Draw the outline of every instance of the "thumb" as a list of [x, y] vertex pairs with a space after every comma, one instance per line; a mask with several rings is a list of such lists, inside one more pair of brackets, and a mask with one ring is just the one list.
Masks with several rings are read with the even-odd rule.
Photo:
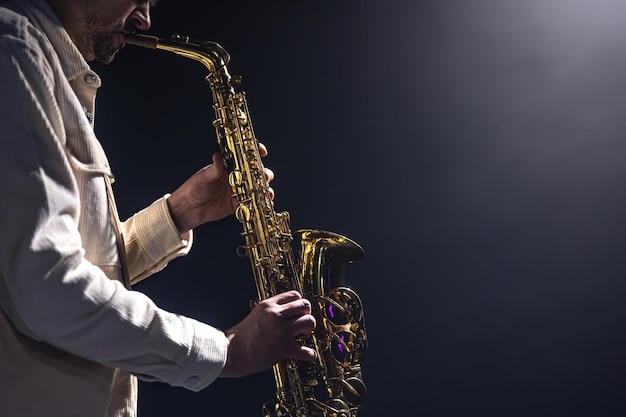
[[206, 183], [210, 183], [221, 177], [225, 172], [225, 164], [220, 154], [215, 152], [212, 156], [212, 163], [206, 166], [200, 170], [202, 181]]
[[225, 163], [220, 153], [218, 152], [216, 152], [212, 154], [212, 165], [218, 166], [223, 170], [225, 170]]

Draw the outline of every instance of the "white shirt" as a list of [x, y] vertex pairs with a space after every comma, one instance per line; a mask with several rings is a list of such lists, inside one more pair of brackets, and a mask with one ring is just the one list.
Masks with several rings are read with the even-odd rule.
[[0, 7], [0, 412], [5, 417], [132, 416], [136, 414], [136, 382], [130, 374], [196, 390], [204, 388], [217, 378], [226, 360], [227, 340], [221, 331], [203, 323], [162, 310], [143, 294], [127, 289], [133, 283], [161, 269], [171, 260], [188, 252], [192, 238], [182, 241], [170, 217], [165, 196], [119, 225], [124, 240], [130, 283], [123, 284], [114, 223], [117, 214], [111, 216], [105, 183], [112, 175], [106, 156], [93, 131], [94, 102], [100, 80], [80, 54], [45, 0], [20, 0], [11, 10]]

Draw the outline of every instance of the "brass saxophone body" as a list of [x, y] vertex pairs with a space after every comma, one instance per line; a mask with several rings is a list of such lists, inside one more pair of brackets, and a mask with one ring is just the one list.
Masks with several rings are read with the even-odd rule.
[[366, 352], [367, 344], [362, 304], [358, 295], [344, 284], [345, 266], [363, 257], [363, 250], [357, 243], [343, 236], [330, 232], [308, 229], [295, 232], [300, 248], [298, 263], [292, 251], [294, 237], [289, 229], [289, 212], [275, 212], [251, 120], [244, 92], [235, 92], [241, 79], [228, 73], [229, 54], [218, 43], [193, 41], [186, 37], [174, 36], [169, 40], [143, 35], [133, 35], [126, 40], [130, 44], [168, 51], [201, 62], [208, 70], [207, 80], [212, 94], [215, 116], [214, 125], [220, 150], [229, 176], [229, 182], [238, 203], [235, 215], [242, 225], [246, 245], [239, 248], [239, 254], [250, 259], [259, 300], [265, 299], [288, 290], [297, 290], [310, 301], [318, 325], [311, 336], [301, 338], [301, 343], [316, 349], [317, 359], [313, 362], [288, 360], [275, 364], [273, 368], [277, 391], [276, 398], [263, 405], [263, 417], [356, 417], [365, 398], [366, 390], [361, 371], [361, 360]]

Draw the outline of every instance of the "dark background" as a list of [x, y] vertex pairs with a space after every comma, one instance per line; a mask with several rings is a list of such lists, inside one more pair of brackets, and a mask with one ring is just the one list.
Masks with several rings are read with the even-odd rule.
[[[625, 300], [626, 185], [626, 3], [621, 0], [360, 0], [200, 2], [163, 0], [153, 11], [153, 34], [181, 33], [221, 43], [232, 55], [230, 73], [242, 75], [257, 136], [271, 150], [264, 163], [275, 171], [276, 209], [291, 212], [292, 228], [328, 229], [348, 236], [365, 247], [366, 257], [349, 268], [348, 281], [363, 299], [370, 348], [363, 364], [369, 395], [361, 416], [626, 416], [626, 309]], [[124, 218], [177, 186], [210, 159], [217, 147], [212, 125], [213, 114], [203, 65], [166, 53], [127, 47], [110, 67], [97, 68], [103, 79], [96, 129], [116, 172], [119, 210]], [[225, 328], [242, 319], [255, 292], [248, 260], [235, 254], [241, 228], [233, 218], [197, 228], [192, 253], [135, 288], [151, 295], [160, 306]], [[261, 404], [274, 396], [274, 380], [270, 372], [236, 380], [220, 380], [198, 394], [158, 383], [142, 383], [140, 407], [143, 417], [200, 416], [261, 416]]]

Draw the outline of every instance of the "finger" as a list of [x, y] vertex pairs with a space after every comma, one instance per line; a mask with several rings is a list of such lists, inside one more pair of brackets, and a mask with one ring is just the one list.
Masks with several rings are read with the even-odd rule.
[[315, 350], [309, 347], [301, 345], [297, 343], [292, 350], [292, 352], [290, 355], [291, 358], [296, 360], [313, 361], [315, 360], [317, 355]]
[[260, 154], [263, 158], [264, 157], [268, 154], [268, 151], [265, 145], [261, 143], [258, 144]]
[[309, 314], [305, 314], [295, 320], [291, 323], [290, 334], [290, 338], [295, 338], [298, 336], [309, 336], [314, 330], [316, 326], [316, 322], [315, 317]]
[[220, 154], [218, 153], [213, 153], [212, 158], [212, 163], [206, 167], [205, 168], [209, 175], [215, 172], [215, 176], [218, 177], [225, 171], [225, 167], [224, 162]]
[[[281, 306], [282, 307], [281, 316], [289, 320], [293, 320], [295, 325], [300, 325], [299, 320], [303, 320], [302, 317], [311, 314], [311, 305], [309, 301], [305, 299], [301, 299], [299, 300], [295, 300]], [[313, 325], [314, 328], [314, 322]]]
[[271, 182], [274, 178], [275, 176], [274, 172], [270, 169], [268, 168], [264, 168], [264, 172], [265, 178], [267, 182]]
[[268, 187], [268, 192], [271, 200], [274, 200], [275, 194], [274, 190], [270, 187]]
[[224, 164], [223, 160], [220, 153], [216, 152], [212, 154], [212, 163], [219, 166], [219, 165], [223, 166]]
[[302, 299], [301, 295], [298, 291], [294, 290], [283, 292], [273, 296], [267, 299], [267, 301], [273, 302], [280, 305], [289, 303], [293, 301]]

